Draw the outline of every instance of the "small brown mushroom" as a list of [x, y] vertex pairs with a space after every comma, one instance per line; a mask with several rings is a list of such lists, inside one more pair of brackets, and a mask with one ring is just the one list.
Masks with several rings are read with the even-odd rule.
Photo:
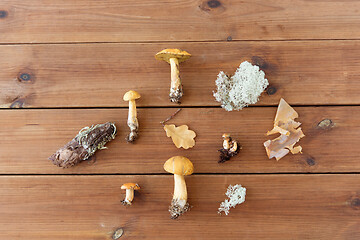
[[139, 93], [135, 91], [131, 90], [127, 92], [126, 92], [122, 99], [125, 101], [129, 101], [129, 107], [128, 118], [127, 123], [130, 129], [130, 132], [126, 139], [129, 142], [133, 142], [137, 138], [138, 134], [137, 134], [139, 126], [138, 122], [137, 117], [136, 105], [135, 100], [140, 98], [141, 97]]
[[165, 61], [170, 64], [171, 68], [171, 85], [169, 97], [170, 97], [171, 102], [180, 103], [180, 100], [183, 94], [182, 85], [182, 84], [179, 73], [179, 63], [183, 62], [190, 58], [192, 56], [188, 52], [177, 49], [164, 49], [156, 54], [155, 57], [157, 60], [161, 60]]
[[174, 193], [172, 201], [169, 210], [172, 219], [175, 219], [190, 209], [190, 205], [187, 201], [187, 190], [185, 181], [184, 176], [192, 174], [194, 169], [192, 162], [188, 158], [181, 156], [174, 156], [166, 161], [164, 165], [164, 170], [170, 173], [174, 174]]
[[230, 158], [236, 155], [237, 155], [241, 148], [241, 147], [236, 140], [232, 140], [230, 134], [225, 133], [222, 135], [223, 139], [223, 148], [219, 150], [220, 154], [220, 158], [218, 162], [218, 163], [222, 163], [226, 161], [230, 160]]
[[124, 200], [120, 202], [124, 205], [131, 205], [134, 197], [134, 190], [139, 190], [140, 188], [140, 186], [136, 183], [126, 183], [121, 186], [121, 189], [125, 189], [126, 191], [126, 196]]

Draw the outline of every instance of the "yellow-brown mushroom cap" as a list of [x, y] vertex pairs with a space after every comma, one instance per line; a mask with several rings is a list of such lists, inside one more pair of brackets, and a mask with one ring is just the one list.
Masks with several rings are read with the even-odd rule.
[[164, 49], [156, 54], [155, 57], [157, 60], [161, 60], [165, 61], [169, 63], [171, 57], [172, 58], [177, 58], [179, 63], [183, 62], [190, 58], [191, 56], [192, 55], [187, 52], [179, 49]]
[[129, 90], [131, 91], [126, 92], [123, 97], [124, 102], [125, 101], [128, 101], [138, 99], [142, 96], [137, 92], [133, 90]]
[[181, 156], [174, 156], [166, 161], [164, 165], [164, 170], [170, 173], [180, 175], [191, 175], [193, 172], [194, 168], [192, 163], [188, 158]]
[[226, 133], [225, 132], [222, 136], [222, 137], [228, 139], [226, 138], [230, 138], [230, 134]]
[[130, 189], [139, 190], [140, 188], [140, 186], [136, 183], [126, 183], [122, 185], [121, 188], [122, 189]]

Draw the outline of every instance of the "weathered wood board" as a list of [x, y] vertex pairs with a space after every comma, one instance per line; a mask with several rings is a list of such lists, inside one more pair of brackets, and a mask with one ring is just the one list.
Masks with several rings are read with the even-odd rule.
[[[214, 175], [186, 177], [190, 202], [193, 208], [177, 220], [171, 220], [167, 209], [170, 202], [173, 189], [172, 176], [40, 176], [0, 176], [0, 235], [1, 239], [73, 239], [110, 239], [114, 230], [122, 226], [125, 234], [119, 239], [292, 239], [359, 239], [360, 235], [360, 205], [360, 177], [356, 175], [314, 175]], [[217, 214], [217, 208], [226, 197], [225, 192], [228, 184], [241, 184], [247, 188], [246, 202], [231, 210], [228, 216]], [[135, 181], [142, 187], [135, 196], [133, 206], [123, 207], [120, 202], [124, 196], [124, 190], [120, 190], [121, 183]]]
[[[78, 0], [1, 0], [0, 8], [0, 239], [109, 240], [115, 229], [122, 227], [125, 233], [120, 239], [350, 239], [360, 240], [360, 158], [357, 152], [360, 135], [360, 2], [347, 0], [310, 1], [306, 0], [245, 1], [225, 0], [106, 0], [100, 1]], [[257, 104], [238, 112], [225, 112], [213, 98], [216, 76], [221, 70], [231, 75], [243, 60], [247, 60], [264, 70], [270, 85]], [[55, 167], [47, 158], [76, 135], [83, 126], [114, 121], [118, 128], [118, 136], [91, 159], [69, 169]], [[279, 161], [267, 158], [262, 142], [277, 137], [264, 135], [272, 127], [279, 98], [284, 98], [299, 114], [305, 136], [300, 142], [304, 154], [289, 155]], [[192, 210], [177, 220], [171, 220], [168, 211], [173, 189], [172, 176], [165, 173], [163, 163], [174, 155], [187, 156], [195, 165], [195, 174], [186, 178]], [[165, 48], [179, 48], [190, 52], [193, 56], [179, 67], [185, 93], [181, 105], [171, 104], [168, 98], [170, 83], [170, 67], [167, 63], [156, 61], [153, 55]], [[179, 108], [184, 108], [170, 123], [178, 125], [186, 124], [197, 133], [195, 147], [189, 150], [177, 149], [165, 133], [160, 123]], [[133, 89], [143, 96], [137, 102], [141, 137], [133, 144], [126, 144], [128, 104], [122, 100], [124, 92]], [[229, 184], [243, 184], [247, 189], [246, 202], [231, 211], [229, 216], [219, 216], [216, 212]], [[240, 154], [224, 164], [217, 163], [222, 142], [221, 135], [227, 131], [243, 145]], [[121, 205], [124, 193], [119, 186], [133, 180], [143, 188], [136, 194], [134, 204], [127, 208]]]
[[311, 39], [360, 39], [360, 17], [359, 13], [360, 5], [358, 1], [341, 0], [335, 1], [282, 0], [270, 1], [263, 0], [249, 1], [221, 0], [178, 0], [174, 1], [158, 0], [125, 0], [121, 1], [113, 0], [94, 1], [82, 0], [75, 1], [71, 0], [2, 0], [0, 7], [0, 43], [25, 43], [84, 42], [105, 42], [170, 41], [262, 40]]
[[[172, 108], [152, 108], [138, 109], [138, 116], [140, 125], [139, 138], [134, 144], [126, 143], [125, 138], [129, 131], [126, 122], [128, 109], [64, 109], [0, 110], [0, 124], [3, 129], [0, 133], [0, 172], [8, 174], [31, 173], [43, 174], [56, 173], [60, 174], [83, 173], [120, 173], [124, 174], [141, 173], [164, 173], [162, 166], [167, 159], [175, 155], [183, 155], [189, 157], [195, 165], [195, 172], [202, 173], [246, 173], [307, 172], [360, 172], [359, 155], [356, 151], [360, 134], [360, 127], [358, 123], [360, 111], [359, 107], [296, 107], [303, 130], [306, 136], [300, 142], [303, 148], [303, 154], [289, 155], [279, 161], [267, 159], [263, 143], [268, 139], [274, 139], [276, 135], [267, 137], [265, 133], [272, 128], [276, 107], [255, 107], [236, 112], [227, 112], [220, 108], [195, 108], [183, 109], [170, 123], [178, 125], [186, 124], [197, 133], [195, 148], [185, 150], [176, 148], [171, 139], [167, 137], [160, 122], [176, 111]], [[47, 158], [54, 152], [74, 137], [81, 128], [93, 124], [102, 123], [108, 121], [112, 121], [116, 123], [118, 130], [118, 136], [107, 145], [110, 149], [98, 151], [93, 160], [83, 162], [74, 168], [64, 169], [56, 167]], [[222, 140], [221, 136], [224, 132], [228, 132], [241, 142], [243, 148], [238, 155], [228, 162], [221, 164], [217, 163], [219, 156], [217, 150], [222, 147]], [[318, 125], [323, 119], [328, 119], [333, 122], [325, 129], [320, 129]]]
[[169, 101], [170, 75], [170, 65], [156, 60], [153, 55], [164, 48], [173, 47], [183, 48], [193, 54], [192, 58], [181, 64], [180, 68], [184, 89], [184, 95], [181, 106], [220, 106], [211, 93], [216, 89], [215, 80], [220, 70], [233, 74], [241, 62], [246, 59], [260, 66], [265, 72], [270, 84], [267, 92], [262, 95], [258, 105], [277, 105], [280, 98], [285, 98], [291, 105], [329, 105], [360, 104], [360, 75], [359, 70], [360, 41], [276, 41], [270, 42], [195, 43], [123, 44], [20, 45], [10, 46], [0, 46], [2, 57], [0, 62], [0, 106], [4, 108], [53, 107], [125, 107], [128, 103], [122, 100], [123, 94], [130, 89], [138, 90], [143, 97], [138, 101], [138, 106], [177, 106]]

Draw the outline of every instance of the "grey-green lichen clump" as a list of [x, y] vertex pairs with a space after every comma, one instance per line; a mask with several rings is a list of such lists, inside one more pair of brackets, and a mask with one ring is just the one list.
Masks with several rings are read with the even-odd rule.
[[49, 158], [57, 166], [65, 168], [73, 166], [77, 164], [82, 161], [86, 160], [93, 155], [97, 150], [102, 149], [106, 149], [105, 144], [115, 138], [117, 132], [116, 127], [114, 123], [107, 122], [103, 124], [99, 124], [81, 129], [79, 133], [73, 139], [51, 156]]
[[265, 74], [259, 67], [248, 62], [244, 60], [240, 65], [233, 76], [229, 77], [222, 71], [219, 73], [216, 81], [217, 91], [213, 93], [216, 100], [221, 103], [222, 108], [228, 111], [239, 110], [251, 104], [255, 104], [258, 100], [262, 92], [266, 89], [269, 84], [267, 79], [265, 78]]

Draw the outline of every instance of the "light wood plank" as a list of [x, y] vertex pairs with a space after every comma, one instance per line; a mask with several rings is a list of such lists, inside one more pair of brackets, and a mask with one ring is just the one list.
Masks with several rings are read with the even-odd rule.
[[[111, 239], [112, 232], [119, 227], [123, 227], [124, 235], [119, 239], [294, 239], [359, 239], [360, 235], [359, 195], [360, 175], [266, 175], [250, 176], [242, 175], [220, 176], [186, 176], [190, 204], [194, 207], [177, 220], [171, 220], [167, 211], [173, 189], [172, 176], [76, 176], [0, 177], [0, 235], [2, 239], [14, 240], [23, 238], [30, 239]], [[229, 184], [241, 184], [247, 188], [246, 202], [231, 210], [228, 216], [217, 214], [217, 209], [225, 197], [225, 190]], [[131, 181], [138, 182], [142, 188], [136, 195], [132, 207], [123, 207], [120, 202], [124, 196], [124, 191], [119, 189], [122, 184]]]
[[157, 41], [177, 41], [240, 40], [309, 39], [360, 39], [360, 16], [358, 12], [360, 3], [356, 1], [341, 0], [333, 1], [281, 0], [271, 1], [262, 0], [248, 1], [220, 0], [179, 0], [175, 1], [157, 0], [125, 0], [121, 1], [113, 0], [96, 1], [82, 0], [73, 1], [69, 0], [2, 0], [0, 8], [0, 42], [7, 43], [71, 42], [114, 42]]
[[[360, 132], [358, 121], [360, 117], [360, 107], [295, 107], [300, 116], [299, 120], [306, 136], [300, 142], [303, 147], [304, 155], [289, 155], [279, 161], [267, 159], [263, 143], [268, 139], [272, 139], [277, 136], [266, 137], [265, 133], [272, 128], [276, 107], [257, 107], [229, 113], [222, 109], [197, 108], [183, 109], [170, 123], [178, 125], [186, 124], [197, 133], [195, 148], [185, 150], [176, 148], [171, 139], [167, 137], [159, 122], [165, 119], [173, 113], [176, 109], [138, 109], [138, 115], [140, 126], [140, 137], [135, 144], [127, 144], [125, 138], [129, 131], [126, 124], [127, 118], [127, 109], [87, 109], [51, 110], [0, 110], [0, 147], [0, 173], [64, 173], [164, 173], [163, 164], [168, 158], [178, 155], [188, 156], [193, 161], [196, 173], [257, 173], [266, 172], [270, 173], [283, 172], [360, 172], [359, 155], [357, 151]], [[115, 122], [119, 130], [116, 139], [109, 143], [107, 150], [98, 151], [95, 156], [95, 161], [86, 161], [73, 168], [64, 169], [54, 166], [47, 158], [58, 149], [74, 137], [81, 128], [93, 124], [102, 123], [108, 121]], [[223, 164], [218, 164], [219, 153], [216, 151], [222, 147], [222, 140], [221, 136], [225, 131], [232, 134], [234, 138], [239, 140], [243, 147], [238, 156]], [[324, 119], [330, 119], [335, 126], [327, 130], [318, 129], [318, 123]]]
[[[217, 74], [222, 70], [231, 75], [245, 58], [257, 64], [264, 70], [271, 85], [271, 95], [264, 93], [258, 105], [277, 105], [280, 98], [284, 97], [289, 103], [299, 105], [360, 104], [360, 71], [360, 59], [360, 41], [297, 41], [293, 42], [244, 42], [222, 43], [184, 43], [162, 44], [112, 44], [42, 45], [0, 46], [2, 57], [0, 62], [0, 106], [4, 108], [15, 107], [102, 107], [128, 106], [122, 99], [123, 94], [130, 89], [138, 90], [143, 98], [138, 102], [138, 106], [177, 106], [168, 99], [170, 84], [170, 68], [169, 64], [155, 60], [154, 54], [163, 48], [176, 47], [184, 49], [193, 54], [192, 58], [181, 64], [180, 71], [183, 81], [185, 95], [182, 100], [182, 106], [218, 106], [212, 95]], [[19, 81], [20, 74], [29, 74], [30, 81]]]

